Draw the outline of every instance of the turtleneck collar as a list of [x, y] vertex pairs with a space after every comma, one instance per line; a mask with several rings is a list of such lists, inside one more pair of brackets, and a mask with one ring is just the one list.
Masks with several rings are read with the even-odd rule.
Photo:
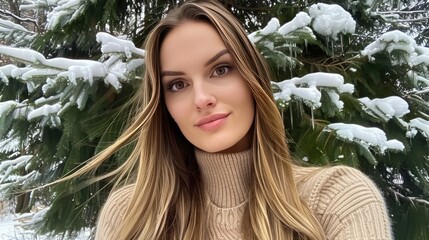
[[200, 169], [205, 190], [206, 191], [211, 202], [215, 205], [222, 208], [227, 208], [234, 207], [244, 202], [248, 199], [253, 161], [252, 154], [252, 149], [236, 153], [208, 153], [196, 148], [195, 153], [197, 162]]

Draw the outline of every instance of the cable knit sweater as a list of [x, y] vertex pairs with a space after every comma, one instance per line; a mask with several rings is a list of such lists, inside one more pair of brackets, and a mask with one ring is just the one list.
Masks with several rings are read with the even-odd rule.
[[[384, 201], [379, 191], [373, 182], [358, 170], [349, 167], [337, 166], [338, 167], [320, 168], [294, 167], [294, 174], [301, 197], [315, 214], [329, 240], [385, 240], [392, 239], [389, 219]], [[252, 150], [231, 154], [211, 154], [196, 150], [196, 155], [199, 167], [201, 171], [208, 200], [207, 207], [207, 231], [208, 239], [218, 240], [223, 239], [242, 239], [241, 228], [241, 220], [247, 204], [252, 165]], [[133, 190], [134, 185], [128, 185], [110, 195], [103, 208], [99, 217], [96, 233], [96, 240], [111, 240], [113, 235], [124, 216], [128, 202]]]

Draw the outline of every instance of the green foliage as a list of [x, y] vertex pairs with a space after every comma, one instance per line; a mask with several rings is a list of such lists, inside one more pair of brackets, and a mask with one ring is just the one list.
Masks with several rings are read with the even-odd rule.
[[[384, 49], [367, 57], [361, 51], [387, 31], [399, 29], [415, 37], [418, 46], [427, 46], [428, 32], [427, 3], [418, 0], [414, 5], [391, 6], [384, 1], [374, 1], [372, 6], [365, 6], [363, 1], [324, 1], [338, 4], [350, 12], [357, 23], [356, 33], [342, 36], [337, 41], [314, 33], [311, 22], [283, 35], [277, 31], [264, 35], [259, 32], [255, 43], [269, 63], [273, 73], [273, 88], [287, 131], [290, 148], [297, 160], [316, 165], [331, 165], [344, 164], [361, 169], [377, 183], [387, 200], [392, 219], [396, 239], [427, 239], [429, 234], [427, 222], [419, 219], [429, 219], [429, 164], [428, 137], [418, 130], [412, 138], [411, 120], [419, 118], [429, 121], [429, 96], [427, 90], [428, 63], [408, 64], [411, 57], [425, 54], [425, 48], [417, 48], [411, 53], [401, 49]], [[118, 65], [126, 65], [141, 59], [141, 55], [123, 50], [103, 54], [95, 36], [100, 31], [134, 40], [135, 46], [141, 46], [152, 27], [171, 9], [182, 1], [114, 0], [81, 1], [77, 9], [61, 8], [55, 6], [39, 5], [40, 12], [66, 10], [56, 25], [47, 25], [46, 31], [26, 32], [24, 41], [16, 41], [17, 45], [29, 47], [42, 53], [46, 58], [31, 62], [11, 57], [10, 62], [14, 64], [16, 72], [25, 71], [25, 66], [40, 72], [52, 71], [49, 75], [35, 74], [26, 79], [22, 74], [8, 75], [6, 81], [0, 70], [0, 158], [1, 163], [22, 156], [32, 156], [29, 162], [14, 169], [9, 174], [29, 177], [23, 182], [6, 179], [0, 185], [7, 198], [18, 196], [18, 191], [53, 181], [73, 171], [110, 144], [118, 137], [126, 122], [130, 107], [126, 104], [134, 94], [144, 70], [140, 67], [127, 72], [117, 79], [120, 86], [106, 82], [107, 76], [74, 78], [66, 74], [68, 70], [49, 66], [44, 60], [56, 57], [71, 59], [86, 59], [113, 68]], [[52, 206], [36, 227], [42, 232], [71, 236], [83, 228], [93, 226], [100, 208], [110, 190], [109, 179], [94, 183], [94, 177], [109, 172], [126, 159], [130, 150], [127, 146], [101, 165], [97, 171], [77, 179], [33, 192], [30, 204], [43, 203]], [[312, 1], [261, 1], [222, 1], [244, 24], [249, 34], [261, 29], [275, 16], [282, 24], [292, 21], [299, 12], [307, 11]], [[405, 145], [403, 152], [392, 149], [381, 150], [379, 146], [364, 144], [356, 139], [347, 139], [328, 126], [339, 122], [381, 129], [388, 140], [395, 139]], [[410, 112], [402, 117], [383, 118], [375, 113], [380, 107], [371, 108], [362, 104], [361, 98], [380, 99], [396, 95], [408, 103]], [[332, 81], [339, 79], [334, 76], [342, 76], [344, 84], [353, 84], [354, 92], [341, 91], [340, 87], [297, 81], [314, 72], [331, 73]], [[318, 91], [320, 95], [320, 106], [298, 95], [289, 94], [279, 85], [286, 80], [294, 88]], [[41, 107], [61, 105], [60, 111], [28, 119], [28, 113]], [[394, 21], [387, 15], [388, 11], [396, 11], [402, 20], [411, 19], [416, 21]], [[11, 42], [18, 36], [16, 31], [6, 40]], [[386, 41], [391, 47], [395, 43]], [[5, 174], [0, 168], [0, 176]]]

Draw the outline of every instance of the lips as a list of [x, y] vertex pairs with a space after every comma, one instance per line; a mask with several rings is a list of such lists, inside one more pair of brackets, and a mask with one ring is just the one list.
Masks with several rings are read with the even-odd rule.
[[201, 118], [196, 124], [195, 122], [195, 126], [207, 131], [213, 130], [221, 126], [226, 120], [230, 113], [223, 113], [219, 114], [213, 114], [206, 117]]

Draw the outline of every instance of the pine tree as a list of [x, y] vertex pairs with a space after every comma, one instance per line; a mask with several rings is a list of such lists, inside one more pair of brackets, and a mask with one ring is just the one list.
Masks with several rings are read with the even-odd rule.
[[[391, 211], [396, 239], [427, 239], [429, 234], [427, 222], [416, 220], [429, 218], [428, 192], [429, 154], [428, 150], [429, 122], [428, 47], [427, 29], [428, 19], [427, 10], [429, 6], [424, 2], [410, 2], [406, 4], [399, 2], [385, 4], [380, 1], [374, 1], [367, 4], [341, 5], [344, 9], [348, 10], [356, 23], [355, 28], [352, 21], [347, 21], [347, 13], [339, 14], [342, 10], [337, 8], [323, 10], [329, 5], [317, 4], [302, 9], [305, 14], [300, 13], [282, 26], [274, 20], [261, 31], [253, 34], [258, 37], [256, 42], [270, 62], [276, 74], [273, 85], [276, 91], [279, 107], [283, 112], [288, 132], [291, 138], [291, 148], [297, 157], [313, 164], [347, 164], [361, 169], [373, 179], [383, 191]], [[330, 11], [336, 13], [334, 20], [328, 17]]]
[[[324, 4], [304, 1], [222, 1], [244, 24], [251, 39], [269, 61], [273, 74], [272, 84], [279, 109], [283, 114], [292, 152], [302, 164], [328, 165], [345, 164], [361, 169], [377, 183], [387, 200], [393, 221], [396, 239], [429, 239], [428, 223], [419, 219], [429, 219], [429, 154], [428, 150], [429, 126], [429, 85], [428, 12], [429, 4], [424, 1], [349, 1], [328, 1]], [[114, 169], [126, 156], [127, 148], [106, 162], [94, 174], [48, 188], [33, 191], [31, 195], [23, 194], [23, 190], [50, 182], [70, 172], [112, 142], [120, 132], [130, 107], [126, 104], [141, 80], [145, 52], [140, 48], [148, 32], [165, 13], [182, 1], [116, 1], [112, 0], [74, 1], [62, 1], [37, 1], [0, 1], [0, 53], [3, 57], [0, 63], [0, 189], [6, 196], [16, 198], [22, 203], [19, 211], [25, 211], [35, 204], [46, 204], [51, 206], [40, 213], [45, 216], [32, 224], [33, 228], [54, 234], [73, 234], [85, 227], [92, 226], [110, 188], [106, 180], [94, 183], [93, 177]]]

